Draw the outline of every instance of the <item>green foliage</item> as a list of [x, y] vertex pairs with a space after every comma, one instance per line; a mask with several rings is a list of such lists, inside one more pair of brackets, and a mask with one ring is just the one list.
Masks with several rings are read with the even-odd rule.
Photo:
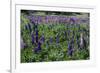
[[[83, 33], [85, 38], [86, 37], [88, 36], [89, 37], [89, 25], [79, 24], [81, 25], [76, 25], [62, 24], [52, 25], [42, 24], [38, 25], [39, 36], [39, 40], [43, 33], [45, 37], [45, 41], [41, 46], [42, 50], [38, 52], [39, 53], [34, 52], [34, 50], [37, 44], [32, 44], [31, 35], [31, 33], [29, 32], [30, 31], [25, 29], [25, 25], [26, 25], [31, 22], [29, 22], [29, 21], [23, 13], [21, 16], [22, 23], [21, 21], [21, 32], [23, 32], [23, 34], [21, 34], [21, 36], [26, 44], [27, 46], [26, 48], [22, 49], [21, 50], [21, 62], [23, 63], [38, 62], [42, 62], [46, 61], [44, 62], [55, 61], [60, 61], [75, 60], [84, 60], [89, 59], [89, 48], [88, 50], [89, 44], [89, 38], [87, 38], [86, 39], [88, 43], [87, 44], [85, 48], [81, 50], [80, 50], [76, 41], [79, 41], [80, 35], [80, 33]], [[68, 42], [73, 38], [74, 40], [74, 52], [72, 56], [68, 56], [67, 52], [68, 50]], [[59, 34], [59, 37], [60, 43], [57, 44], [56, 41], [56, 35]], [[49, 42], [49, 38], [52, 37], [53, 37], [53, 42], [51, 45]], [[66, 35], [64, 34], [65, 30], [67, 34]], [[34, 33], [36, 32], [34, 31], [33, 31]], [[75, 39], [78, 38], [78, 40]], [[69, 31], [69, 35], [68, 33]]]

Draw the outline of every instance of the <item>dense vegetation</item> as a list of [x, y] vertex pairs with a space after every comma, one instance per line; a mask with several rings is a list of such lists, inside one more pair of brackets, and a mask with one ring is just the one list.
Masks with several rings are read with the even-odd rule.
[[[21, 11], [21, 61], [22, 63], [39, 62], [59, 61], [80, 60], [85, 60], [89, 59], [89, 22], [88, 17], [89, 19], [89, 14], [87, 13], [63, 12], [49, 12], [41, 11], [43, 12], [35, 11], [36, 12], [29, 10]], [[78, 16], [84, 16], [85, 13], [87, 17], [83, 18]]]

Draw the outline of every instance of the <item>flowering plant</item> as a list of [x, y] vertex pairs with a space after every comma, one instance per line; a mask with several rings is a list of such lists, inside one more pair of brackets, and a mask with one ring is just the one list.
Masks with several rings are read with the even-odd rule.
[[76, 60], [85, 60], [89, 59], [89, 13], [85, 13], [67, 12], [59, 12], [41, 11], [36, 11], [26, 10], [22, 10], [21, 13], [21, 44], [21, 61], [22, 63], [37, 62], [41, 62], [58, 61]]

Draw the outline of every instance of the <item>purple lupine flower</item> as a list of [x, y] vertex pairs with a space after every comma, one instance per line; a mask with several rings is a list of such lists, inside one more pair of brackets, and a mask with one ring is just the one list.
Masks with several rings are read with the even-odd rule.
[[34, 26], [36, 23], [36, 16], [32, 16], [34, 15], [30, 16], [29, 17], [30, 21]]
[[68, 18], [66, 16], [64, 19], [64, 23], [66, 24], [68, 20]]
[[49, 16], [47, 16], [45, 17], [46, 23], [47, 24], [48, 24], [49, 18]]
[[35, 24], [35, 19], [34, 21], [35, 17], [34, 16], [30, 16], [27, 18], [29, 18], [31, 23]]
[[29, 17], [30, 21], [33, 25], [33, 28], [35, 32], [35, 24], [36, 26], [35, 20], [35, 16], [29, 16], [28, 19]]
[[41, 43], [39, 41], [38, 45], [38, 49], [41, 50]]
[[71, 17], [70, 20], [71, 25], [72, 24], [76, 24], [77, 18], [75, 17]]
[[40, 51], [41, 51], [41, 43], [39, 41], [37, 48], [34, 49], [34, 52], [37, 53]]
[[41, 16], [38, 16], [37, 19], [38, 24], [42, 23], [41, 22]]
[[33, 32], [31, 38], [32, 36], [32, 44], [34, 44], [34, 35]]
[[35, 23], [38, 24], [38, 16], [36, 16], [35, 19]]
[[73, 50], [71, 44], [69, 42], [68, 47], [68, 51], [67, 52], [69, 56], [72, 56], [73, 54]]
[[62, 23], [65, 23], [66, 17], [62, 17]]
[[36, 36], [38, 36], [38, 30], [36, 30]]
[[36, 43], [38, 43], [38, 30], [36, 30]]
[[59, 23], [62, 23], [62, 20], [60, 15], [59, 17], [58, 20], [59, 18]]

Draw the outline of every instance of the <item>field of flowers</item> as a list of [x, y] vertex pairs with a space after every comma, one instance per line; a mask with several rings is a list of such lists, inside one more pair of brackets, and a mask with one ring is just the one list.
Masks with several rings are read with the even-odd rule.
[[21, 63], [41, 62], [59, 61], [63, 61], [78, 60], [85, 60], [89, 59], [89, 42], [89, 31], [90, 33], [89, 26], [89, 15], [88, 13], [84, 13], [66, 12], [67, 13], [59, 12], [55, 12], [37, 11], [35, 12], [31, 10], [25, 10], [27, 11], [22, 10], [21, 13], [21, 22], [20, 26], [21, 30], [20, 32], [21, 36], [21, 40], [20, 45], [21, 43]]

